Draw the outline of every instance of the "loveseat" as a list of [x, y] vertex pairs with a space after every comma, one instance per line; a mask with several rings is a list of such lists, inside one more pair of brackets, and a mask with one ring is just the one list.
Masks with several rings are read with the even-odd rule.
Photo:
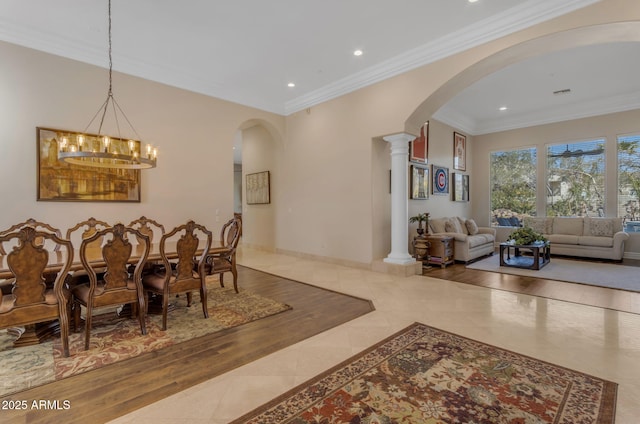
[[494, 245], [495, 239], [495, 229], [487, 227], [478, 227], [473, 219], [467, 219], [460, 217], [446, 217], [442, 218], [431, 218], [429, 221], [429, 229], [431, 234], [436, 235], [446, 235], [454, 238], [454, 260], [467, 263], [482, 256], [494, 254], [495, 249]]
[[535, 231], [541, 233], [550, 241], [552, 254], [615, 260], [619, 261], [623, 259], [625, 241], [629, 238], [628, 234], [622, 231], [623, 227], [621, 218], [564, 217], [525, 217], [524, 222], [525, 227], [530, 227]]

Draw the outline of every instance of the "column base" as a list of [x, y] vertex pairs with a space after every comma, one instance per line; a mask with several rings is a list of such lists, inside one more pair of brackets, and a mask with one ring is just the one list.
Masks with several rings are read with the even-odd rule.
[[377, 260], [372, 262], [372, 271], [379, 272], [404, 277], [409, 277], [415, 275], [422, 275], [422, 262], [416, 261], [412, 258], [412, 262], [401, 263], [389, 262], [387, 257], [383, 260]]

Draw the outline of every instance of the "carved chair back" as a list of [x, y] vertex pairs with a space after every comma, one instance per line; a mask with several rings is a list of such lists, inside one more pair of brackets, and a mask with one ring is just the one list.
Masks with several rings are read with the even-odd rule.
[[157, 235], [161, 236], [165, 234], [165, 227], [161, 224], [154, 220], [146, 217], [142, 215], [140, 218], [133, 221], [129, 224], [129, 227], [136, 229], [145, 235], [149, 237], [151, 244], [154, 240], [154, 235], [159, 234]]
[[221, 230], [220, 238], [222, 246], [226, 247], [230, 249], [236, 249], [238, 244], [241, 233], [241, 228], [242, 222], [240, 218], [234, 217], [224, 224]]
[[[16, 224], [5, 230], [0, 231], [0, 235], [12, 232], [21, 228], [26, 227], [31, 227], [37, 230], [44, 231], [57, 235], [59, 238], [63, 238], [60, 230], [46, 223], [37, 221], [32, 218], [30, 218], [25, 221], [21, 223]], [[40, 237], [35, 242], [42, 246], [45, 244], [45, 238]], [[6, 251], [2, 245], [0, 245], [0, 255], [6, 255]], [[53, 243], [52, 250], [59, 251], [60, 247], [58, 244]]]
[[[110, 224], [104, 221], [98, 220], [92, 217], [87, 220], [79, 222], [74, 226], [70, 228], [66, 231], [66, 239], [72, 240], [77, 232], [82, 231], [80, 234], [80, 242], [85, 239], [89, 238], [95, 234], [99, 231], [110, 227]], [[101, 247], [102, 243], [102, 239], [99, 238], [90, 246], [97, 249]]]
[[[0, 237], [0, 246], [7, 244], [7, 248], [11, 247], [11, 251], [6, 256], [6, 264], [13, 275], [11, 279], [12, 287], [11, 293], [3, 296], [0, 290], [0, 328], [21, 326], [59, 319], [64, 356], [69, 356], [68, 336], [69, 328], [69, 294], [64, 281], [73, 261], [73, 248], [71, 242], [60, 237], [56, 234], [46, 231], [39, 231], [33, 227], [27, 226], [4, 232]], [[52, 285], [48, 285], [46, 277], [52, 275], [50, 260], [59, 266], [59, 271], [55, 272], [55, 279]], [[45, 244], [55, 244], [55, 249], [47, 250]]]
[[[177, 259], [173, 281], [169, 281], [169, 284], [182, 280], [191, 278], [204, 279], [203, 267], [206, 257], [206, 253], [210, 249], [212, 242], [212, 233], [205, 227], [190, 220], [185, 224], [178, 226], [168, 233], [163, 236], [160, 243], [160, 253], [166, 269], [171, 269], [169, 261], [166, 252], [166, 246], [168, 241], [177, 239], [176, 245]], [[199, 249], [203, 253], [196, 254]], [[201, 236], [204, 240], [199, 240]]]

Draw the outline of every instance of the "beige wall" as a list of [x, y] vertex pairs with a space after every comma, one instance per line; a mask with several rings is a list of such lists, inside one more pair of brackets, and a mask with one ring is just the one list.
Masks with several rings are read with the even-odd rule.
[[[0, 42], [0, 142], [3, 213], [0, 217], [0, 228], [31, 216], [64, 228], [91, 215], [107, 220], [125, 222], [144, 213], [170, 226], [190, 218], [202, 221], [217, 233], [220, 224], [233, 213], [233, 172], [232, 147], [235, 131], [249, 128], [247, 122], [259, 121], [269, 134], [277, 146], [272, 178], [272, 203], [269, 211], [246, 228], [273, 229], [273, 233], [257, 235], [254, 242], [283, 250], [365, 264], [386, 255], [388, 248], [389, 215], [385, 200], [385, 174], [390, 169], [380, 137], [407, 130], [416, 135], [419, 127], [441, 104], [474, 80], [509, 61], [504, 58], [488, 67], [482, 62], [498, 52], [543, 35], [593, 24], [640, 19], [640, 3], [626, 0], [604, 0], [592, 6], [414, 70], [284, 118], [280, 116], [125, 75], [114, 74], [114, 94], [142, 137], [160, 146], [159, 168], [143, 172], [142, 203], [134, 204], [36, 202], [35, 197], [35, 126], [46, 126], [82, 130], [106, 95], [107, 70], [10, 45]], [[476, 185], [484, 176], [478, 164], [476, 140], [468, 138], [468, 161], [472, 190], [470, 204], [455, 203], [442, 198], [411, 202], [410, 212], [428, 210], [433, 216], [459, 214], [483, 220], [481, 199], [489, 196]], [[430, 162], [445, 166], [451, 163], [453, 129], [434, 121], [430, 137]], [[537, 45], [532, 53], [544, 53], [544, 46]], [[473, 70], [460, 79], [454, 77], [468, 69]], [[444, 91], [437, 90], [451, 80]], [[260, 163], [255, 170], [266, 170]]]
[[[473, 161], [476, 172], [474, 176], [474, 189], [487, 195], [476, 196], [474, 215], [480, 222], [486, 225], [490, 222], [489, 156], [491, 152], [522, 147], [535, 147], [538, 153], [537, 194], [537, 213], [544, 216], [546, 196], [544, 180], [546, 181], [546, 164], [544, 158], [547, 145], [600, 138], [606, 138], [605, 153], [606, 168], [605, 189], [605, 215], [610, 216], [617, 216], [618, 179], [617, 174], [617, 136], [627, 134], [640, 134], [640, 110], [623, 112], [593, 117], [478, 136], [473, 139], [475, 147]], [[631, 238], [625, 246], [625, 256], [640, 258], [640, 234], [631, 234]]]
[[[30, 217], [45, 221], [64, 229], [91, 216], [111, 222], [127, 222], [142, 215], [154, 218], [169, 228], [190, 219], [205, 223], [217, 235], [221, 224], [233, 215], [233, 136], [244, 121], [252, 119], [261, 119], [283, 132], [284, 120], [281, 116], [114, 72], [114, 96], [141, 137], [159, 147], [158, 168], [142, 171], [142, 202], [136, 203], [36, 202], [36, 126], [82, 131], [107, 96], [108, 70], [5, 43], [0, 43], [0, 156], [2, 163], [0, 170], [2, 209], [0, 229]], [[215, 220], [216, 209], [221, 217]]]

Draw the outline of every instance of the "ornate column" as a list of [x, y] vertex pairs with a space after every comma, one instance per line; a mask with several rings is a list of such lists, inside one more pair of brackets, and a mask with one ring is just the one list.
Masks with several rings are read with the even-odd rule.
[[416, 137], [403, 133], [383, 137], [383, 139], [391, 144], [391, 251], [388, 256], [384, 259], [384, 262], [403, 265], [413, 263], [415, 263], [415, 259], [408, 252], [408, 166], [409, 142]]

